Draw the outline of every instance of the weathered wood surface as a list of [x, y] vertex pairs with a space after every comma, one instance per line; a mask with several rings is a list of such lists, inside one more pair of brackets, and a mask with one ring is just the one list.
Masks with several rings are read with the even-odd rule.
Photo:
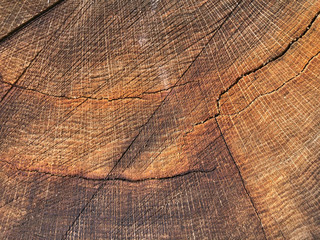
[[320, 68], [320, 2], [316, 0], [302, 1], [276, 1], [226, 0], [222, 1], [112, 0], [17, 1], [1, 0], [0, 15], [0, 239], [320, 239], [319, 180]]

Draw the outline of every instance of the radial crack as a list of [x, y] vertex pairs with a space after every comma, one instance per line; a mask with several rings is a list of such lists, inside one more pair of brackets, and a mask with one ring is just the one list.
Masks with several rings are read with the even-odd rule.
[[46, 175], [54, 177], [65, 178], [74, 178], [91, 181], [99, 181], [103, 182], [114, 181], [120, 181], [134, 183], [149, 181], [155, 180], [160, 181], [165, 180], [172, 179], [185, 176], [190, 174], [197, 173], [208, 173], [213, 172], [216, 168], [216, 167], [206, 170], [201, 169], [197, 169], [186, 171], [176, 174], [168, 176], [162, 177], [154, 177], [135, 179], [128, 178], [122, 177], [116, 177], [94, 178], [90, 178], [75, 174], [74, 175], [68, 174], [65, 175], [61, 174], [57, 174], [49, 172], [42, 171], [36, 170], [31, 170], [18, 168], [14, 166], [9, 162], [4, 160], [0, 160], [0, 162], [3, 162], [11, 166], [9, 167], [20, 172], [34, 173]]
[[[195, 57], [193, 61], [191, 63], [182, 74], [181, 76], [174, 85], [175, 86], [176, 86], [193, 65], [211, 41], [216, 34], [229, 19], [235, 10], [236, 10], [243, 0], [240, 0], [236, 5], [230, 12], [226, 17], [225, 19], [215, 31], [201, 50]], [[129, 145], [121, 156], [115, 164], [107, 176], [108, 177], [112, 171], [116, 168], [122, 159], [129, 150], [138, 137], [142, 132], [144, 128], [151, 120], [155, 115], [157, 111], [161, 108], [172, 91], [172, 88], [170, 91], [161, 102], [154, 112], [152, 114], [145, 124], [141, 126], [140, 131]], [[95, 192], [82, 209], [78, 215], [69, 227], [64, 236], [63, 239], [67, 238], [68, 234], [75, 223], [90, 203], [95, 197], [105, 184], [106, 183], [102, 183]]]
[[258, 66], [257, 68], [250, 70], [243, 74], [239, 77], [227, 88], [220, 93], [217, 99], [217, 106], [218, 112], [216, 115], [216, 116], [220, 115], [220, 103], [221, 97], [225, 94], [232, 88], [236, 85], [237, 85], [239, 81], [245, 77], [250, 75], [265, 67], [267, 65], [275, 61], [280, 58], [286, 54], [293, 44], [303, 37], [309, 30], [310, 29], [320, 13], [320, 10], [313, 18], [304, 31], [297, 37], [290, 42], [287, 46], [280, 54], [276, 56], [271, 58], [264, 63]]
[[[30, 67], [35, 60], [39, 55], [42, 50], [41, 48], [41, 50], [37, 52], [37, 53], [33, 58], [22, 72], [18, 77], [13, 84], [8, 84], [11, 85], [11, 86], [3, 96], [0, 101], [0, 104], [12, 90], [16, 85], [18, 82]], [[7, 83], [5, 82], [0, 79], [2, 81], [0, 82]]]
[[214, 169], [206, 170], [194, 170], [185, 172], [175, 175], [167, 177], [157, 178], [148, 178], [137, 180], [132, 180], [124, 178], [115, 178], [106, 180], [101, 184], [99, 186], [81, 210], [72, 223], [71, 223], [62, 239], [67, 239], [69, 233], [74, 225], [78, 220], [85, 210], [89, 205], [91, 202], [105, 186], [108, 183], [106, 182], [111, 180], [118, 181], [122, 181], [129, 182], [133, 183], [140, 182], [155, 180], [165, 180], [172, 179], [185, 176], [192, 174], [199, 173], [210, 173], [216, 170], [216, 167], [212, 168]]
[[237, 112], [230, 114], [220, 114], [216, 116], [232, 116], [237, 115], [244, 111], [248, 108], [257, 100], [265, 96], [270, 95], [277, 92], [278, 91], [290, 82], [294, 80], [299, 77], [302, 73], [304, 73], [306, 69], [312, 60], [317, 57], [320, 53], [319, 51], [318, 53], [308, 60], [308, 61], [304, 66], [302, 70], [293, 77], [289, 79], [283, 83], [275, 89], [271, 91], [261, 94], [255, 98], [247, 105], [244, 108]]
[[[119, 100], [132, 99], [142, 99], [143, 101], [143, 96], [148, 95], [157, 94], [163, 92], [168, 91], [174, 88], [180, 87], [195, 82], [193, 81], [189, 81], [182, 84], [180, 84], [166, 88], [155, 91], [146, 91], [138, 95], [134, 96], [126, 96], [115, 98], [100, 97], [84, 96], [73, 96], [57, 95], [51, 94], [37, 90], [32, 88], [28, 88], [20, 85], [14, 84], [18, 81], [15, 81], [15, 83], [11, 83], [4, 81], [0, 78], [0, 82], [11, 86], [11, 87], [8, 91], [12, 88], [17, 88], [23, 90], [35, 92], [49, 97], [60, 98], [68, 100], [86, 99], [97, 100], [105, 100], [110, 102]], [[24, 72], [26, 71], [28, 67], [27, 67]], [[20, 79], [19, 77], [18, 80]]]
[[10, 38], [24, 28], [34, 21], [38, 19], [49, 12], [57, 6], [67, 0], [58, 0], [58, 1], [54, 3], [47, 8], [35, 15], [31, 18], [14, 29], [0, 39], [0, 43], [4, 42], [5, 41]]

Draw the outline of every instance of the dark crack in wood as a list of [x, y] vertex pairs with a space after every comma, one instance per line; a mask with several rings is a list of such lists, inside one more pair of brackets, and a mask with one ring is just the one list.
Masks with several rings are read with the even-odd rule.
[[217, 105], [218, 113], [215, 115], [216, 117], [220, 115], [220, 103], [221, 97], [225, 94], [232, 88], [236, 85], [237, 85], [239, 81], [245, 77], [250, 75], [258, 71], [263, 68], [267, 65], [279, 59], [286, 54], [293, 44], [303, 37], [308, 31], [316, 20], [320, 13], [320, 10], [312, 19], [308, 25], [302, 33], [297, 37], [293, 39], [281, 53], [276, 56], [271, 58], [264, 63], [260, 65], [254, 69], [250, 70], [243, 74], [239, 77], [228, 87], [225, 90], [221, 91], [217, 99]]

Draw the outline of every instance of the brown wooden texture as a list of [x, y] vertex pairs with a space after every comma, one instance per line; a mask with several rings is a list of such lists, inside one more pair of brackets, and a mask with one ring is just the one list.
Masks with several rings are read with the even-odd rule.
[[320, 132], [320, 4], [319, 0], [299, 1], [276, 1], [230, 0], [216, 1], [126, 0], [103, 0], [17, 1], [1, 0], [0, 21], [0, 239], [320, 239], [319, 181]]

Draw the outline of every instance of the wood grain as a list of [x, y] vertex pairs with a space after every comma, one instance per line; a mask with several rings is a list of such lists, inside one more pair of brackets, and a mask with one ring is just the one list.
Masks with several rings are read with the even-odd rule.
[[139, 0], [135, 1], [73, 0], [51, 1], [1, 1], [0, 12], [0, 239], [315, 239], [320, 238], [319, 180], [320, 72], [320, 2], [316, 0], [302, 1], [257, 1], [249, 0], [199, 1]]
[[61, 0], [39, 0], [35, 1], [29, 0], [22, 1], [14, 0], [2, 0], [0, 8], [0, 20], [1, 24], [0, 33], [0, 38], [3, 40], [8, 37], [19, 29], [26, 25], [39, 16], [44, 14], [52, 8], [61, 2]]

